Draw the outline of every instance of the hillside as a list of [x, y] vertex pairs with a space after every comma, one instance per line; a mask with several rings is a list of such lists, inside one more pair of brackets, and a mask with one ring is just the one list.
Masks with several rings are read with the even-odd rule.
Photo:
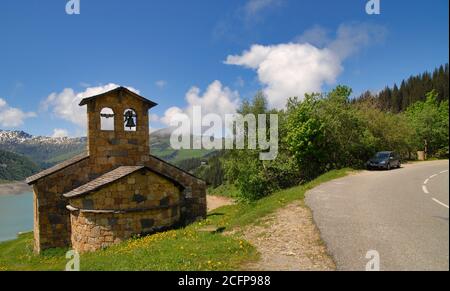
[[[41, 168], [45, 169], [85, 151], [87, 139], [85, 137], [75, 138], [56, 138], [40, 136], [34, 136], [22, 131], [14, 131], [0, 130], [0, 150], [12, 152], [27, 157], [35, 163]], [[167, 129], [161, 129], [150, 134], [150, 146], [152, 154], [171, 163], [178, 164], [185, 160], [196, 158], [202, 158], [208, 155], [215, 151], [209, 150], [175, 150], [170, 147], [170, 140], [171, 128]]]
[[18, 181], [23, 180], [27, 177], [39, 171], [39, 168], [36, 164], [25, 157], [17, 154], [1, 150], [0, 151], [0, 181]]
[[170, 145], [170, 137], [172, 130], [171, 128], [164, 128], [151, 133], [150, 136], [150, 143], [151, 153], [156, 156], [162, 159], [167, 161], [178, 165], [186, 160], [202, 158], [206, 157], [211, 154], [215, 150], [207, 150], [203, 149], [199, 150], [186, 150], [188, 149], [174, 150]]
[[4, 150], [28, 157], [31, 160], [37, 164], [40, 168], [47, 168], [53, 165], [76, 155], [84, 151], [86, 147], [86, 138], [55, 138], [39, 136], [34, 136], [22, 131], [10, 131], [0, 130], [0, 150]]

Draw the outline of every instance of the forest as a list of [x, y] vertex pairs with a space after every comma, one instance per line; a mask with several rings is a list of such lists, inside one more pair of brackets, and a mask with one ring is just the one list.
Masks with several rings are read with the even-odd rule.
[[418, 101], [425, 101], [427, 93], [433, 90], [437, 91], [437, 99], [439, 102], [449, 99], [449, 64], [445, 64], [435, 69], [432, 73], [428, 72], [424, 72], [423, 74], [409, 77], [407, 80], [403, 80], [399, 87], [396, 83], [391, 87], [386, 87], [376, 95], [368, 91], [352, 101], [355, 102], [371, 102], [378, 108], [387, 111], [397, 113], [405, 111], [408, 107]]

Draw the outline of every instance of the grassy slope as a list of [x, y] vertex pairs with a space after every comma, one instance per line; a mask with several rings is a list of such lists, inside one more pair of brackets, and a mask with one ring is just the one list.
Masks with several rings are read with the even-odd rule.
[[238, 205], [226, 206], [212, 212], [211, 214], [204, 223], [209, 224], [213, 224], [219, 227], [223, 227], [230, 229], [251, 224], [257, 222], [260, 218], [272, 213], [278, 209], [281, 208], [294, 201], [303, 199], [306, 192], [322, 183], [345, 176], [351, 172], [351, 169], [342, 169], [340, 170], [335, 170], [327, 173], [308, 183], [274, 193], [274, 194], [261, 199], [255, 202], [246, 204], [243, 203]]
[[[258, 255], [254, 247], [239, 238], [238, 234], [230, 236], [200, 232], [197, 230], [207, 225], [222, 227], [226, 230], [237, 229], [243, 226], [255, 223], [261, 218], [271, 213], [295, 200], [303, 199], [306, 191], [324, 182], [347, 175], [351, 170], [343, 169], [325, 174], [310, 183], [278, 192], [251, 204], [241, 204], [223, 207], [211, 212], [206, 220], [191, 225], [183, 229], [174, 230], [142, 238], [133, 239], [113, 247], [81, 256], [81, 270], [237, 270], [243, 262], [257, 259]], [[16, 240], [0, 243], [0, 270], [63, 270], [65, 265], [65, 250], [60, 249], [50, 250], [39, 256], [32, 254], [32, 233], [22, 235]]]

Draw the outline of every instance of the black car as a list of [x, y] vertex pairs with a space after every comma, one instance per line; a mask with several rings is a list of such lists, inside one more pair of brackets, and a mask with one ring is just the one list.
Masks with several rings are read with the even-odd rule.
[[397, 153], [390, 151], [386, 151], [382, 152], [379, 152], [372, 158], [366, 164], [368, 169], [382, 169], [389, 170], [393, 168], [400, 168], [401, 166], [401, 162], [400, 157]]

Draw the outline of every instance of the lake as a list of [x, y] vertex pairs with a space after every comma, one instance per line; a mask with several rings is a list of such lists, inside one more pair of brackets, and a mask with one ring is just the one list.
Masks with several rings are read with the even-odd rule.
[[0, 194], [0, 241], [4, 241], [14, 239], [16, 238], [19, 232], [33, 231], [33, 192], [28, 192], [17, 195], [6, 195]]

